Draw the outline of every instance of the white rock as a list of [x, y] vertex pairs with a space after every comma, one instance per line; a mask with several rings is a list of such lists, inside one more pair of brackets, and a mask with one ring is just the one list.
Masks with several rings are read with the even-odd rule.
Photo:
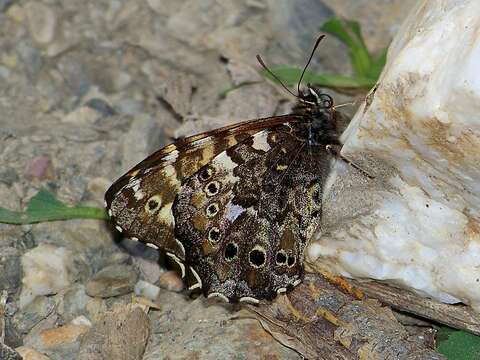
[[97, 120], [101, 117], [101, 114], [96, 110], [86, 106], [81, 106], [66, 115], [62, 120], [62, 122], [66, 123], [84, 125], [91, 125]]
[[22, 280], [22, 291], [20, 297], [20, 307], [22, 308], [31, 303], [34, 298], [39, 295], [48, 295], [55, 294], [62, 290], [67, 288], [71, 283], [71, 272], [73, 268], [73, 254], [65, 248], [46, 244], [41, 244], [24, 254], [22, 258], [22, 264], [24, 276]]
[[83, 315], [81, 315], [75, 318], [71, 321], [71, 324], [76, 325], [81, 325], [92, 326], [92, 324], [90, 320], [85, 316]]
[[[329, 225], [317, 241], [309, 247], [309, 258], [346, 276], [386, 280], [399, 284], [448, 303], [465, 302], [480, 311], [480, 38], [480, 2], [476, 0], [424, 0], [417, 3], [391, 45], [387, 63], [376, 91], [359, 110], [343, 137], [345, 145], [341, 153], [350, 159], [363, 155], [384, 165], [374, 181], [338, 179], [334, 182], [326, 198], [334, 201], [326, 215], [330, 215]], [[337, 173], [345, 172], [345, 165], [336, 164]]]

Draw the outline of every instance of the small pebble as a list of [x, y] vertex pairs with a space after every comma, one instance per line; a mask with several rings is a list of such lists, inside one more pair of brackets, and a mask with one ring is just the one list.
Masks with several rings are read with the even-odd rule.
[[46, 356], [32, 348], [24, 346], [21, 346], [15, 349], [23, 358], [23, 360], [49, 360], [50, 358]]
[[39, 156], [32, 159], [28, 164], [26, 172], [26, 177], [29, 179], [39, 179], [37, 180], [54, 179], [52, 163], [49, 157], [45, 156]]
[[5, 52], [6, 53], [0, 54], [0, 62], [5, 66], [10, 69], [15, 69], [17, 66], [19, 61], [17, 55], [13, 53], [9, 53]]
[[107, 264], [111, 265], [116, 264], [120, 264], [129, 265], [130, 262], [131, 264], [131, 257], [128, 253], [122, 252], [116, 252], [112, 254], [106, 260]]
[[29, 30], [31, 35], [36, 42], [41, 45], [45, 45], [48, 44], [54, 40], [57, 24], [57, 18], [54, 10], [48, 6], [36, 1], [29, 1], [24, 7], [28, 21]]
[[75, 325], [79, 325], [92, 326], [92, 324], [90, 320], [86, 317], [82, 315], [77, 317], [71, 321], [71, 324]]
[[93, 124], [101, 115], [97, 110], [91, 107], [86, 106], [82, 106], [67, 114], [62, 120], [62, 122], [70, 124], [89, 125]]
[[160, 287], [170, 291], [179, 292], [183, 290], [184, 288], [184, 284], [181, 278], [176, 271], [166, 271], [160, 275], [159, 281], [159, 285]]
[[[6, 13], [9, 18], [19, 23], [23, 23], [25, 18], [25, 13], [24, 9], [20, 6], [16, 4], [12, 4], [8, 9]], [[12, 2], [14, 1], [6, 0], [7, 4]], [[0, 10], [2, 6], [2, 1], [0, 1]]]
[[105, 298], [128, 294], [132, 292], [139, 276], [131, 266], [123, 265], [110, 265], [97, 272], [87, 283], [86, 288], [86, 292], [89, 296]]
[[100, 98], [93, 98], [88, 100], [85, 104], [86, 107], [93, 109], [104, 116], [112, 116], [116, 113], [112, 106], [104, 100]]
[[160, 288], [152, 284], [142, 280], [139, 280], [135, 286], [134, 290], [136, 295], [144, 297], [153, 301], [157, 299], [160, 292]]

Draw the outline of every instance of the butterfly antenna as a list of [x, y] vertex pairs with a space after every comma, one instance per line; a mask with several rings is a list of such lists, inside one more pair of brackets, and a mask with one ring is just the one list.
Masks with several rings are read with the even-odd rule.
[[332, 105], [332, 109], [336, 110], [336, 109], [348, 106], [353, 106], [357, 104], [358, 102], [358, 100], [354, 100], [354, 101], [344, 103], [333, 106]]
[[260, 64], [276, 81], [281, 84], [284, 89], [293, 96], [298, 98], [298, 95], [294, 94], [279, 78], [279, 77], [274, 74], [265, 64], [263, 60], [260, 55], [256, 55], [257, 60]]
[[300, 85], [302, 81], [308, 67], [313, 57], [315, 52], [319, 45], [319, 44], [325, 36], [326, 35], [320, 35], [317, 39], [311, 53], [309, 58], [303, 70], [297, 85], [297, 94], [300, 94]]

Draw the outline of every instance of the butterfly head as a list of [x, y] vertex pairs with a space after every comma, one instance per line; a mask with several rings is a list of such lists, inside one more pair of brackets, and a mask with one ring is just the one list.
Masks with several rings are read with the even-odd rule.
[[313, 108], [321, 110], [322, 109], [332, 109], [333, 105], [333, 100], [331, 96], [325, 93], [323, 93], [317, 88], [309, 84], [307, 84], [306, 88], [300, 90], [298, 95], [298, 99], [299, 103], [307, 107]]
[[301, 115], [307, 116], [307, 118], [316, 118], [333, 117], [334, 113], [333, 100], [331, 96], [325, 93], [322, 93], [320, 89], [309, 84], [304, 88], [299, 90], [297, 97], [297, 103], [293, 110], [294, 113]]
[[308, 139], [308, 145], [316, 145], [335, 144], [339, 142], [337, 128], [335, 111], [333, 105], [333, 100], [330, 95], [323, 93], [317, 88], [308, 84], [305, 88], [299, 90], [297, 105], [293, 109], [293, 114], [300, 116], [303, 120], [296, 125], [296, 130], [303, 137]]

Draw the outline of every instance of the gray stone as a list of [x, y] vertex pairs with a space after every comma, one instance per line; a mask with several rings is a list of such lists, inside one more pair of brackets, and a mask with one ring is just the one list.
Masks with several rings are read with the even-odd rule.
[[88, 316], [89, 314], [87, 309], [87, 305], [91, 299], [86, 293], [84, 284], [79, 284], [73, 286], [64, 293], [62, 299], [61, 304], [58, 309], [58, 312], [62, 319], [64, 323], [69, 322], [81, 315]]
[[8, 167], [6, 167], [0, 171], [0, 182], [2, 182], [8, 186], [10, 186], [15, 182], [19, 181], [19, 177], [16, 171], [12, 168], [7, 166]]
[[5, 360], [22, 360], [22, 357], [17, 352], [6, 345], [0, 342], [0, 359]]
[[17, 45], [17, 50], [25, 66], [25, 69], [29, 78], [32, 79], [36, 79], [38, 75], [44, 64], [44, 60], [40, 51], [35, 47], [31, 44], [27, 42], [24, 42]]
[[16, 249], [11, 247], [5, 248], [0, 248], [0, 289], [4, 289], [11, 293], [15, 292], [20, 287], [21, 283], [22, 273], [20, 252]]
[[28, 305], [19, 312], [16, 313], [13, 319], [13, 323], [18, 330], [19, 331], [24, 334], [28, 333], [28, 332], [43, 320], [49, 316], [54, 311], [57, 304], [55, 297], [38, 296]]
[[146, 298], [152, 301], [156, 300], [160, 292], [161, 291], [159, 287], [147, 282], [143, 280], [139, 280], [136, 284], [134, 288], [135, 294], [142, 297]]
[[85, 106], [87, 106], [97, 111], [103, 115], [106, 116], [112, 116], [116, 113], [114, 109], [105, 100], [98, 98], [92, 98], [85, 103]]
[[89, 296], [105, 298], [127, 294], [133, 292], [134, 286], [138, 279], [138, 275], [131, 266], [121, 265], [112, 265], [104, 268], [94, 275], [86, 284], [86, 292]]
[[9, 6], [13, 4], [16, 0], [0, 0], [0, 12], [5, 11]]
[[79, 59], [72, 54], [71, 56], [65, 56], [60, 58], [57, 66], [63, 77], [67, 85], [76, 97], [80, 98], [88, 92], [91, 86], [91, 82], [86, 70], [86, 65], [78, 61]]

